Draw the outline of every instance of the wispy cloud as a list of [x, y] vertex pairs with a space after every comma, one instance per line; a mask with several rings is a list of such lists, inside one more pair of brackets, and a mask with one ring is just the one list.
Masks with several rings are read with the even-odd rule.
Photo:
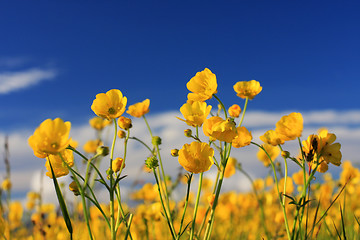
[[57, 74], [55, 70], [49, 69], [43, 69], [33, 68], [28, 70], [13, 72], [4, 72], [0, 73], [0, 94], [6, 94], [17, 90], [26, 88], [34, 85], [37, 84], [42, 81], [47, 80], [53, 79]]

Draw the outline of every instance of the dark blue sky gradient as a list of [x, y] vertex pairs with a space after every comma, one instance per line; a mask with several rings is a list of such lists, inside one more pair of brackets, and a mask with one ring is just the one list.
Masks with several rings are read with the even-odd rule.
[[12, 1], [0, 3], [0, 59], [15, 58], [25, 59], [21, 65], [11, 66], [0, 65], [0, 72], [14, 72], [32, 68], [55, 69], [58, 74], [56, 78], [22, 90], [0, 95], [0, 125], [7, 129], [35, 127], [46, 118], [60, 117], [75, 124], [82, 124], [95, 114], [89, 109], [96, 94], [114, 88], [120, 89], [131, 104], [149, 98], [152, 113], [170, 110], [178, 110], [185, 101], [187, 93], [186, 84], [196, 73], [207, 67], [218, 76], [218, 95], [228, 107], [237, 102], [241, 107], [244, 101], [236, 96], [232, 86], [238, 81], [258, 80], [264, 89], [249, 105], [249, 110], [262, 110], [269, 111], [288, 110], [303, 111], [328, 109], [343, 110], [359, 109], [360, 23], [360, 1], [221, 1], [214, 2], [200, 1]]

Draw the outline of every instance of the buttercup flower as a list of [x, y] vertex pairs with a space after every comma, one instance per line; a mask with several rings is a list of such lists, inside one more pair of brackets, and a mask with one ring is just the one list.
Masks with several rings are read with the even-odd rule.
[[316, 170], [320, 172], [325, 172], [328, 168], [328, 164], [331, 163], [337, 166], [341, 165], [341, 161], [342, 155], [340, 150], [341, 146], [340, 143], [333, 143], [336, 139], [335, 134], [329, 133], [327, 129], [320, 129], [318, 135], [313, 134], [309, 136], [307, 140], [302, 142], [303, 147], [301, 148], [305, 155], [305, 160], [312, 163], [312, 167], [314, 168], [317, 166], [314, 163], [318, 162], [320, 164]]
[[147, 99], [142, 102], [137, 103], [132, 105], [128, 107], [128, 109], [127, 113], [132, 116], [135, 117], [139, 118], [148, 113], [149, 111], [150, 100], [148, 99]]
[[243, 98], [243, 99], [248, 98], [251, 100], [262, 91], [262, 87], [261, 87], [259, 82], [255, 80], [250, 80], [252, 81], [242, 81], [238, 82], [233, 86], [234, 90], [237, 94], [238, 97]]
[[[66, 176], [69, 172], [69, 170], [66, 165], [62, 160], [60, 156], [58, 155], [49, 155], [47, 160], [45, 164], [45, 166], [48, 171], [46, 174], [48, 177], [53, 178], [53, 175], [52, 175], [50, 166], [49, 161], [51, 161], [51, 164], [56, 178], [63, 176]], [[66, 149], [60, 153], [64, 161], [71, 167], [74, 165], [74, 160], [73, 151], [71, 150]]]
[[301, 113], [299, 113], [293, 112], [286, 116], [284, 116], [276, 123], [276, 127], [275, 131], [279, 138], [283, 140], [283, 141], [287, 141], [296, 139], [297, 137], [301, 137], [303, 128], [303, 119]]
[[268, 131], [263, 134], [265, 135], [260, 136], [260, 139], [264, 142], [271, 145], [276, 146], [280, 144], [284, 144], [284, 140], [279, 137], [276, 132], [277, 131], [272, 130], [268, 130]]
[[193, 142], [190, 144], [185, 144], [179, 151], [178, 162], [179, 160], [180, 165], [184, 167], [184, 169], [188, 171], [196, 174], [197, 173], [208, 171], [213, 164], [213, 161], [214, 151], [207, 143]]
[[237, 133], [236, 137], [232, 140], [232, 146], [236, 148], [244, 147], [245, 146], [250, 145], [252, 138], [252, 134], [246, 128], [241, 126], [236, 128]]
[[220, 141], [224, 141], [230, 143], [231, 143], [234, 138], [236, 137], [237, 133], [235, 125], [235, 123], [230, 119], [223, 120], [221, 117], [214, 116], [204, 121], [203, 131], [205, 135], [210, 137], [210, 141], [215, 139]]
[[119, 117], [124, 113], [127, 102], [127, 98], [123, 96], [122, 92], [120, 90], [116, 89], [112, 89], [105, 93], [101, 93], [96, 95], [96, 99], [93, 102], [91, 108], [94, 112], [97, 115], [101, 117], [105, 118], [109, 120], [114, 119]]
[[[280, 153], [280, 149], [269, 144], [266, 143], [262, 145], [266, 151], [269, 155], [273, 162]], [[262, 162], [263, 162], [264, 166], [266, 167], [270, 165], [270, 160], [266, 153], [261, 149], [259, 147], [259, 150], [257, 154], [257, 158]]]
[[33, 135], [29, 137], [28, 142], [34, 152], [34, 155], [40, 158], [44, 158], [50, 154], [56, 154], [64, 150], [68, 146], [71, 141], [69, 134], [71, 126], [71, 122], [65, 122], [59, 118], [53, 119], [55, 120], [48, 119], [41, 123], [39, 127], [35, 131]]
[[101, 117], [93, 117], [93, 118], [89, 120], [89, 122], [90, 126], [97, 130], [101, 130], [105, 127], [111, 123], [112, 122], [108, 120]]
[[191, 103], [189, 102], [185, 103], [180, 109], [180, 111], [184, 117], [186, 119], [185, 120], [178, 118], [180, 120], [184, 121], [190, 126], [196, 127], [197, 126], [202, 126], [203, 123], [209, 114], [211, 110], [212, 106], [208, 106], [205, 101], [203, 102], [196, 101]]
[[187, 86], [188, 90], [192, 92], [188, 94], [188, 99], [192, 101], [204, 101], [209, 99], [212, 98], [212, 95], [217, 93], [217, 82], [215, 74], [214, 74], [207, 68], [206, 67], [203, 71], [199, 72], [192, 78], [190, 80], [187, 84]]
[[239, 105], [235, 104], [231, 106], [228, 110], [230, 116], [234, 118], [240, 117], [239, 116], [241, 112], [241, 109]]

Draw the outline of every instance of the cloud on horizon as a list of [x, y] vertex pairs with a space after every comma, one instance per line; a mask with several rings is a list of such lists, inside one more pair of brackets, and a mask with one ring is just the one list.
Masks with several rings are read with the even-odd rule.
[[[360, 110], [352, 111], [323, 111], [302, 113], [304, 120], [304, 128], [302, 140], [305, 140], [308, 135], [314, 133], [321, 127], [328, 127], [329, 131], [337, 135], [337, 141], [342, 144], [343, 161], [348, 160], [355, 162], [360, 162], [358, 145], [360, 141]], [[52, 180], [45, 175], [45, 160], [36, 158], [27, 143], [27, 139], [35, 129], [29, 129], [21, 132], [14, 132], [9, 134], [10, 162], [12, 169], [13, 191], [19, 193], [15, 196], [20, 196], [19, 192], [26, 192], [26, 190], [39, 190], [41, 178], [43, 189], [52, 189]], [[170, 150], [174, 148], [180, 149], [185, 143], [190, 143], [191, 139], [184, 137], [183, 130], [189, 128], [184, 122], [177, 120], [175, 116], [181, 117], [181, 112], [172, 111], [158, 114], [148, 115], [147, 119], [154, 134], [162, 138], [161, 153], [166, 174], [176, 177], [180, 170], [185, 172], [178, 162], [177, 158], [171, 157]], [[144, 161], [149, 155], [148, 150], [139, 143], [133, 140], [129, 140], [128, 151], [124, 173], [128, 175], [121, 183], [127, 188], [136, 181], [141, 182], [153, 182], [155, 178], [151, 175], [141, 171]], [[259, 136], [269, 129], [274, 129], [277, 121], [285, 114], [289, 114], [290, 112], [257, 112], [248, 111], [246, 115], [244, 124], [252, 133], [254, 142], [261, 143]], [[252, 145], [247, 147], [233, 150], [231, 155], [236, 158], [253, 178], [266, 176], [268, 171], [256, 157], [257, 148]], [[74, 140], [79, 142], [79, 149], [82, 153], [82, 147], [85, 142], [96, 137], [95, 131], [86, 123], [79, 126], [73, 126], [70, 134]], [[243, 191], [248, 189], [250, 183], [238, 172], [233, 178], [226, 179], [224, 190], [232, 190]], [[148, 144], [152, 143], [145, 124], [142, 119], [133, 119], [133, 127], [130, 135], [138, 137]], [[290, 141], [284, 145], [284, 149], [289, 151], [295, 156], [298, 152], [298, 141]], [[109, 127], [104, 130], [102, 136], [106, 145], [111, 145], [113, 128]], [[115, 157], [123, 155], [123, 141], [118, 141], [115, 148]], [[0, 153], [3, 152], [5, 134], [0, 132]], [[214, 166], [210, 171], [205, 173], [204, 177], [210, 177], [216, 175], [216, 170]], [[108, 162], [104, 159], [100, 167], [103, 172], [108, 168]], [[3, 181], [4, 171], [3, 164], [0, 164], [0, 181]], [[50, 201], [55, 199], [51, 191], [46, 191], [49, 196], [43, 196]], [[69, 182], [70, 177], [59, 177], [59, 181]], [[296, 170], [295, 164], [290, 164], [290, 174]], [[330, 166], [329, 171], [339, 171], [338, 167]], [[81, 160], [77, 158], [77, 165], [81, 170]], [[200, 139], [206, 139], [200, 130]]]
[[0, 94], [5, 94], [22, 89], [32, 86], [46, 80], [50, 80], [56, 77], [57, 73], [54, 69], [50, 69], [31, 68], [26, 70], [18, 71], [14, 71], [0, 72]]

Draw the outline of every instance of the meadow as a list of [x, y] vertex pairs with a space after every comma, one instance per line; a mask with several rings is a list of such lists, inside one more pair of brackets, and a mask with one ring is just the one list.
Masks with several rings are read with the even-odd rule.
[[[174, 148], [170, 153], [161, 151], [162, 136], [154, 136], [146, 117], [150, 110], [150, 99], [130, 105], [127, 101], [126, 90], [113, 89], [95, 96], [91, 108], [96, 116], [88, 121], [98, 137], [81, 146], [70, 136], [71, 122], [58, 118], [43, 121], [29, 138], [28, 142], [36, 157], [45, 159], [46, 176], [52, 179], [59, 204], [44, 203], [40, 192], [28, 192], [26, 206], [11, 199], [11, 168], [7, 167], [6, 175], [1, 185], [0, 200], [0, 239], [145, 239], [339, 239], [359, 239], [360, 207], [359, 201], [360, 171], [348, 161], [342, 161], [341, 144], [337, 142], [336, 135], [323, 128], [308, 136], [303, 136], [303, 118], [301, 113], [293, 112], [274, 122], [274, 128], [263, 133], [260, 143], [254, 140], [250, 131], [243, 125], [249, 101], [256, 101], [256, 96], [263, 91], [260, 82], [253, 80], [234, 83], [232, 93], [238, 96], [243, 105], [225, 106], [217, 94], [218, 85], [215, 74], [206, 68], [190, 79], [186, 86], [189, 91], [186, 101], [179, 110], [183, 118], [178, 118], [179, 124], [185, 122], [189, 128], [184, 129], [184, 134], [190, 141], [178, 149]], [[141, 143], [144, 154], [143, 172], [152, 174], [154, 181], [145, 183], [130, 194], [131, 204], [125, 200], [120, 184], [127, 176], [122, 172], [126, 167], [127, 157], [133, 153], [126, 151], [129, 140]], [[250, 146], [258, 147], [257, 157], [269, 171], [268, 177], [253, 179], [231, 153], [236, 149]], [[243, 174], [251, 185], [251, 192], [223, 191], [223, 185], [235, 174]], [[180, 174], [175, 178], [170, 178], [163, 163], [164, 156], [171, 155], [184, 170], [185, 174]], [[151, 145], [140, 136], [132, 136], [132, 122], [134, 118], [142, 118], [151, 138]], [[103, 130], [112, 127], [114, 135], [109, 146], [104, 146]], [[335, 179], [328, 172], [329, 166], [342, 168], [340, 177]], [[298, 145], [298, 152], [288, 152], [285, 143], [294, 140]], [[67, 186], [60, 184], [58, 178], [71, 175], [72, 182]], [[100, 202], [99, 188], [106, 190], [108, 202]], [[121, 156], [114, 154], [115, 144], [124, 146]], [[290, 163], [295, 164], [298, 170], [290, 175], [288, 170]], [[211, 169], [216, 169], [217, 173], [213, 179], [205, 174]], [[64, 188], [69, 188], [74, 196], [63, 196]], [[208, 105], [206, 101], [213, 98], [218, 102], [217, 106]], [[99, 166], [105, 161], [108, 167], [104, 169]], [[175, 192], [182, 195], [180, 199], [174, 197]], [[8, 160], [5, 155], [5, 165], [9, 166]]]

